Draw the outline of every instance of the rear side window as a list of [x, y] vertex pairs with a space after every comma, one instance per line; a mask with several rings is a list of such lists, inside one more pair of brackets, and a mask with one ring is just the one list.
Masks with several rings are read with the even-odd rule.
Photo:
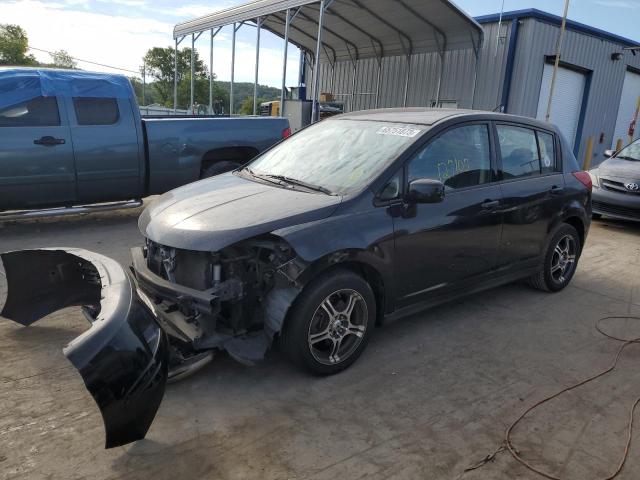
[[119, 118], [119, 110], [116, 98], [94, 98], [74, 97], [73, 100], [78, 125], [112, 125], [118, 122]]
[[552, 173], [558, 171], [557, 158], [555, 151], [554, 137], [550, 134], [539, 131], [537, 133], [539, 149], [541, 161], [541, 170], [543, 174]]
[[491, 153], [489, 141], [489, 131], [487, 125], [472, 125], [454, 128], [447, 131], [430, 143], [410, 161], [408, 168], [409, 181], [420, 179], [432, 179], [441, 181], [447, 188], [452, 189], [466, 188], [491, 182]]
[[40, 96], [29, 100], [0, 109], [0, 127], [22, 127], [45, 126], [60, 126], [60, 120], [57, 101], [55, 97], [46, 97]]
[[498, 125], [497, 129], [502, 160], [502, 164], [503, 178], [506, 180], [518, 178], [524, 178], [540, 174], [540, 161], [536, 136], [535, 131], [530, 129], [506, 125]]

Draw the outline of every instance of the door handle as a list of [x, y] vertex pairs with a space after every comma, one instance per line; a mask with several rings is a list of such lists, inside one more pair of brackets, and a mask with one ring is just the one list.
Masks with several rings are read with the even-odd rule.
[[50, 136], [44, 136], [39, 139], [34, 140], [33, 143], [37, 145], [50, 146], [61, 145], [66, 143], [65, 139], [61, 139]]
[[484, 209], [494, 209], [500, 206], [501, 203], [500, 200], [485, 200], [480, 206]]
[[554, 186], [550, 189], [550, 193], [553, 195], [559, 195], [564, 193], [564, 187]]

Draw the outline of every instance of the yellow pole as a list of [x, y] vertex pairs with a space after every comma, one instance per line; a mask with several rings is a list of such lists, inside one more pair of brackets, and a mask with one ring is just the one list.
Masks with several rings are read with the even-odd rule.
[[[635, 129], [637, 122], [640, 112], [640, 97], [639, 95], [637, 102], [636, 108], [632, 122], [632, 124]], [[634, 134], [630, 134], [629, 137], [629, 144], [633, 142], [634, 138]]]
[[591, 162], [593, 155], [593, 146], [594, 142], [593, 137], [589, 137], [589, 138], [587, 142], [586, 152], [584, 161], [583, 170], [587, 171], [589, 170], [591, 166]]
[[618, 152], [623, 149], [624, 144], [623, 146], [623, 141], [620, 137], [617, 141], [616, 146], [616, 150], [614, 151]]

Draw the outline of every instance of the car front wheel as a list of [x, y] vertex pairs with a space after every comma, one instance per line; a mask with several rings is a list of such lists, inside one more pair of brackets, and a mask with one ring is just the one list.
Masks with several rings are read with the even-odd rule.
[[530, 283], [533, 287], [543, 291], [554, 292], [562, 290], [569, 284], [575, 273], [581, 252], [581, 245], [580, 238], [576, 230], [573, 226], [566, 224], [562, 224], [554, 230], [550, 236], [550, 240], [545, 254], [543, 267], [540, 272], [529, 279]]
[[313, 281], [305, 288], [295, 303], [288, 317], [282, 337], [284, 351], [294, 364], [318, 375], [330, 375], [340, 372], [355, 362], [365, 348], [376, 319], [376, 308], [375, 297], [369, 284], [360, 276], [348, 270], [334, 270], [324, 274]]

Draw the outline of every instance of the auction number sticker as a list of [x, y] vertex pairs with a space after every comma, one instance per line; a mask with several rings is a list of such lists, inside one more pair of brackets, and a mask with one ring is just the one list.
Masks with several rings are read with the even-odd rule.
[[382, 126], [376, 133], [380, 135], [388, 135], [405, 137], [412, 138], [421, 133], [422, 130], [408, 127], [396, 127]]

